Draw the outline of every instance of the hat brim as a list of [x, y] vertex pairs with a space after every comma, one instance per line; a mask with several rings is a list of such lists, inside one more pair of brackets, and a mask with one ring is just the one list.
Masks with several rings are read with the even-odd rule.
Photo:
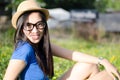
[[37, 8], [39, 9], [30, 9], [26, 11], [20, 11], [15, 13], [12, 18], [12, 24], [15, 29], [17, 29], [17, 21], [20, 16], [26, 12], [31, 11], [40, 11], [44, 13], [46, 17], [46, 19], [47, 21], [49, 17], [49, 13], [47, 9], [41, 8], [43, 9]]

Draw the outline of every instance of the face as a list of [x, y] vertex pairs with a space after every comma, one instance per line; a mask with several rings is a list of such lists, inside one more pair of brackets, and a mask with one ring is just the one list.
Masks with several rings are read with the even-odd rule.
[[[41, 39], [43, 35], [45, 24], [44, 25], [42, 21], [41, 23], [42, 19], [39, 13], [37, 12], [33, 12], [28, 16], [27, 20], [26, 20], [23, 28], [23, 32], [29, 40], [33, 43], [38, 43]], [[32, 28], [31, 29], [31, 27], [32, 27]]]

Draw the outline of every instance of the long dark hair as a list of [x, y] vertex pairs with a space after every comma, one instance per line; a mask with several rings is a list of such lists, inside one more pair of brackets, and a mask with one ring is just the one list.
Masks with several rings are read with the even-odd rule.
[[[36, 58], [39, 65], [42, 69], [45, 75], [50, 76], [48, 77], [53, 77], [54, 73], [53, 66], [53, 60], [51, 48], [49, 35], [48, 28], [45, 15], [41, 12], [39, 11], [29, 11], [20, 16], [17, 22], [17, 29], [14, 37], [15, 47], [15, 49], [18, 45], [19, 41], [26, 41], [30, 43], [35, 51]], [[24, 34], [22, 28], [23, 30], [23, 26], [25, 21], [30, 13], [31, 13], [34, 12], [39, 12], [41, 17], [42, 17], [42, 21], [46, 24], [44, 31], [44, 33], [42, 37], [42, 38], [39, 43], [35, 44], [29, 41], [25, 35]]]

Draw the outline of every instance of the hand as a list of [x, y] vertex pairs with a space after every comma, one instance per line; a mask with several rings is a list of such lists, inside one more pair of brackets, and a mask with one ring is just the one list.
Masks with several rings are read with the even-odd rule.
[[115, 80], [120, 80], [120, 74], [116, 68], [116, 67], [111, 64], [108, 60], [104, 59], [100, 61], [100, 64], [104, 66], [106, 70], [114, 79]]

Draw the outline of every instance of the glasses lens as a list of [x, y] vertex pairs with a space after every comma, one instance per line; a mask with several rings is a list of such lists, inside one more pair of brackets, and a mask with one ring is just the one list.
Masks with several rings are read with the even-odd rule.
[[27, 30], [32, 30], [33, 28], [33, 24], [29, 23], [27, 23], [24, 25], [24, 29]]
[[38, 22], [36, 25], [38, 29], [42, 29], [45, 28], [45, 23], [43, 22]]

